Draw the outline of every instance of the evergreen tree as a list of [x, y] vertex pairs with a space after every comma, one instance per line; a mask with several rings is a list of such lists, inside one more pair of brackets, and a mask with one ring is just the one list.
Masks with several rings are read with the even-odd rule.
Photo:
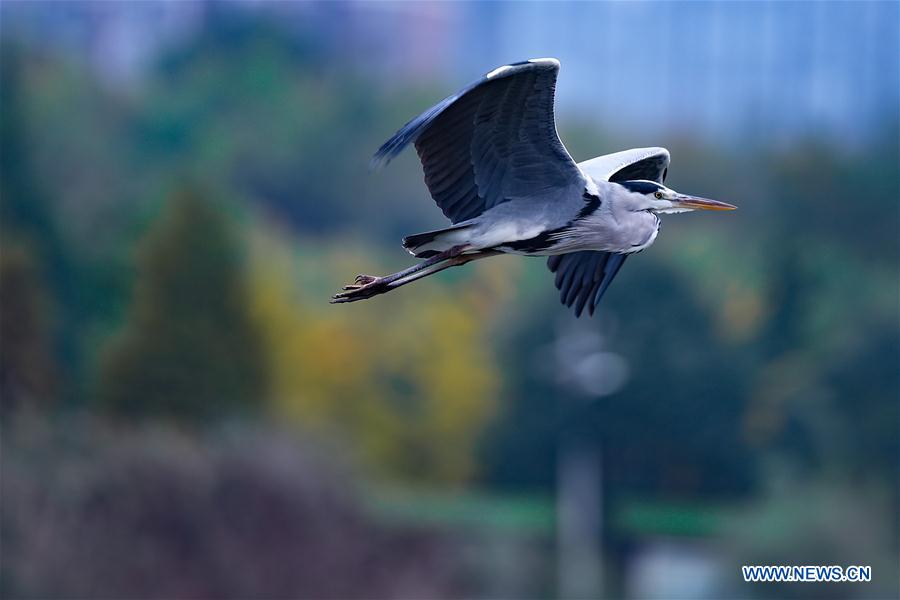
[[111, 343], [103, 361], [100, 385], [100, 400], [110, 411], [127, 417], [162, 416], [196, 422], [237, 411], [252, 409], [262, 400], [264, 378], [257, 333], [250, 321], [240, 260], [240, 247], [231, 223], [224, 215], [202, 199], [196, 190], [185, 188], [176, 193], [139, 248], [136, 283], [128, 321], [121, 335]]

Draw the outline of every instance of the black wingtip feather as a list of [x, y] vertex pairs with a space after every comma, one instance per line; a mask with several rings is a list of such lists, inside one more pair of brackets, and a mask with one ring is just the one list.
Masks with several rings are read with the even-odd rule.
[[627, 255], [592, 251], [581, 251], [574, 253], [549, 257], [547, 263], [549, 269], [556, 274], [555, 283], [560, 292], [560, 300], [567, 307], [573, 307], [576, 318], [580, 318], [586, 308], [589, 315], [593, 316], [595, 309], [624, 262]]
[[457, 99], [458, 95], [454, 94], [446, 98], [408, 122], [378, 149], [370, 161], [370, 169], [376, 171], [381, 169], [393, 160], [409, 143], [414, 142], [427, 126], [442, 112]]
[[[373, 156], [369, 163], [370, 171], [379, 171], [389, 163], [410, 143], [415, 143], [437, 117], [452, 105], [458, 101], [466, 102], [466, 94], [484, 84], [511, 76], [524, 70], [538, 69], [543, 70], [550, 69], [559, 70], [559, 60], [552, 58], [542, 58], [510, 64], [490, 72], [499, 74], [493, 76], [489, 74], [472, 82], [456, 93], [445, 98], [407, 123], [379, 148]], [[468, 100], [474, 102], [475, 98]]]

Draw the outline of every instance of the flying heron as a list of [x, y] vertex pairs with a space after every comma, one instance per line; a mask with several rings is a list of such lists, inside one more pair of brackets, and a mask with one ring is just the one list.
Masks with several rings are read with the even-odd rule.
[[386, 164], [412, 142], [416, 147], [431, 195], [452, 225], [446, 228], [407, 236], [403, 241], [404, 248], [422, 261], [403, 271], [383, 277], [360, 275], [330, 300], [335, 304], [371, 298], [442, 270], [501, 253], [546, 257], [562, 302], [580, 316], [585, 306], [591, 315], [627, 257], [652, 245], [660, 229], [660, 214], [696, 210], [730, 210], [737, 207], [718, 201], [681, 194], [663, 185], [671, 158], [667, 149], [654, 147], [627, 150], [575, 163], [557, 134], [554, 116], [554, 94], [560, 63], [555, 58], [540, 58], [498, 67], [407, 123], [377, 151], [371, 162], [376, 169]]

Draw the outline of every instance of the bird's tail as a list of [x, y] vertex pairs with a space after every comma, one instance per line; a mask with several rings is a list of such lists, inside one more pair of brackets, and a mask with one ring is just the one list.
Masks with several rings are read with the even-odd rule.
[[470, 224], [457, 224], [448, 228], [415, 234], [405, 237], [402, 242], [405, 249], [418, 258], [426, 258], [466, 242], [465, 230], [469, 228]]

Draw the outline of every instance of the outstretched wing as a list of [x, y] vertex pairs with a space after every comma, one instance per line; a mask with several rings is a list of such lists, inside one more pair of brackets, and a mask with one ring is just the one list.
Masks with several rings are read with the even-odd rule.
[[561, 302], [570, 308], [574, 303], [576, 317], [580, 317], [586, 305], [591, 316], [603, 295], [624, 262], [627, 255], [614, 253], [594, 251], [581, 251], [573, 253], [551, 256], [548, 260], [548, 266], [552, 272], [556, 273], [555, 286], [559, 289]]
[[656, 147], [631, 149], [598, 157], [578, 163], [578, 167], [587, 175], [597, 180], [620, 181], [645, 180], [664, 183], [670, 161], [670, 153], [664, 148]]
[[461, 91], [445, 99], [408, 123], [380, 148], [373, 158], [373, 166], [378, 167], [388, 163], [410, 142], [414, 143], [424, 169], [426, 183], [432, 196], [445, 215], [454, 223], [470, 219], [503, 202], [553, 193], [558, 198], [570, 186], [575, 197], [581, 198], [587, 180], [558, 138], [554, 116], [554, 96], [559, 64], [556, 59], [544, 58], [499, 67]]

